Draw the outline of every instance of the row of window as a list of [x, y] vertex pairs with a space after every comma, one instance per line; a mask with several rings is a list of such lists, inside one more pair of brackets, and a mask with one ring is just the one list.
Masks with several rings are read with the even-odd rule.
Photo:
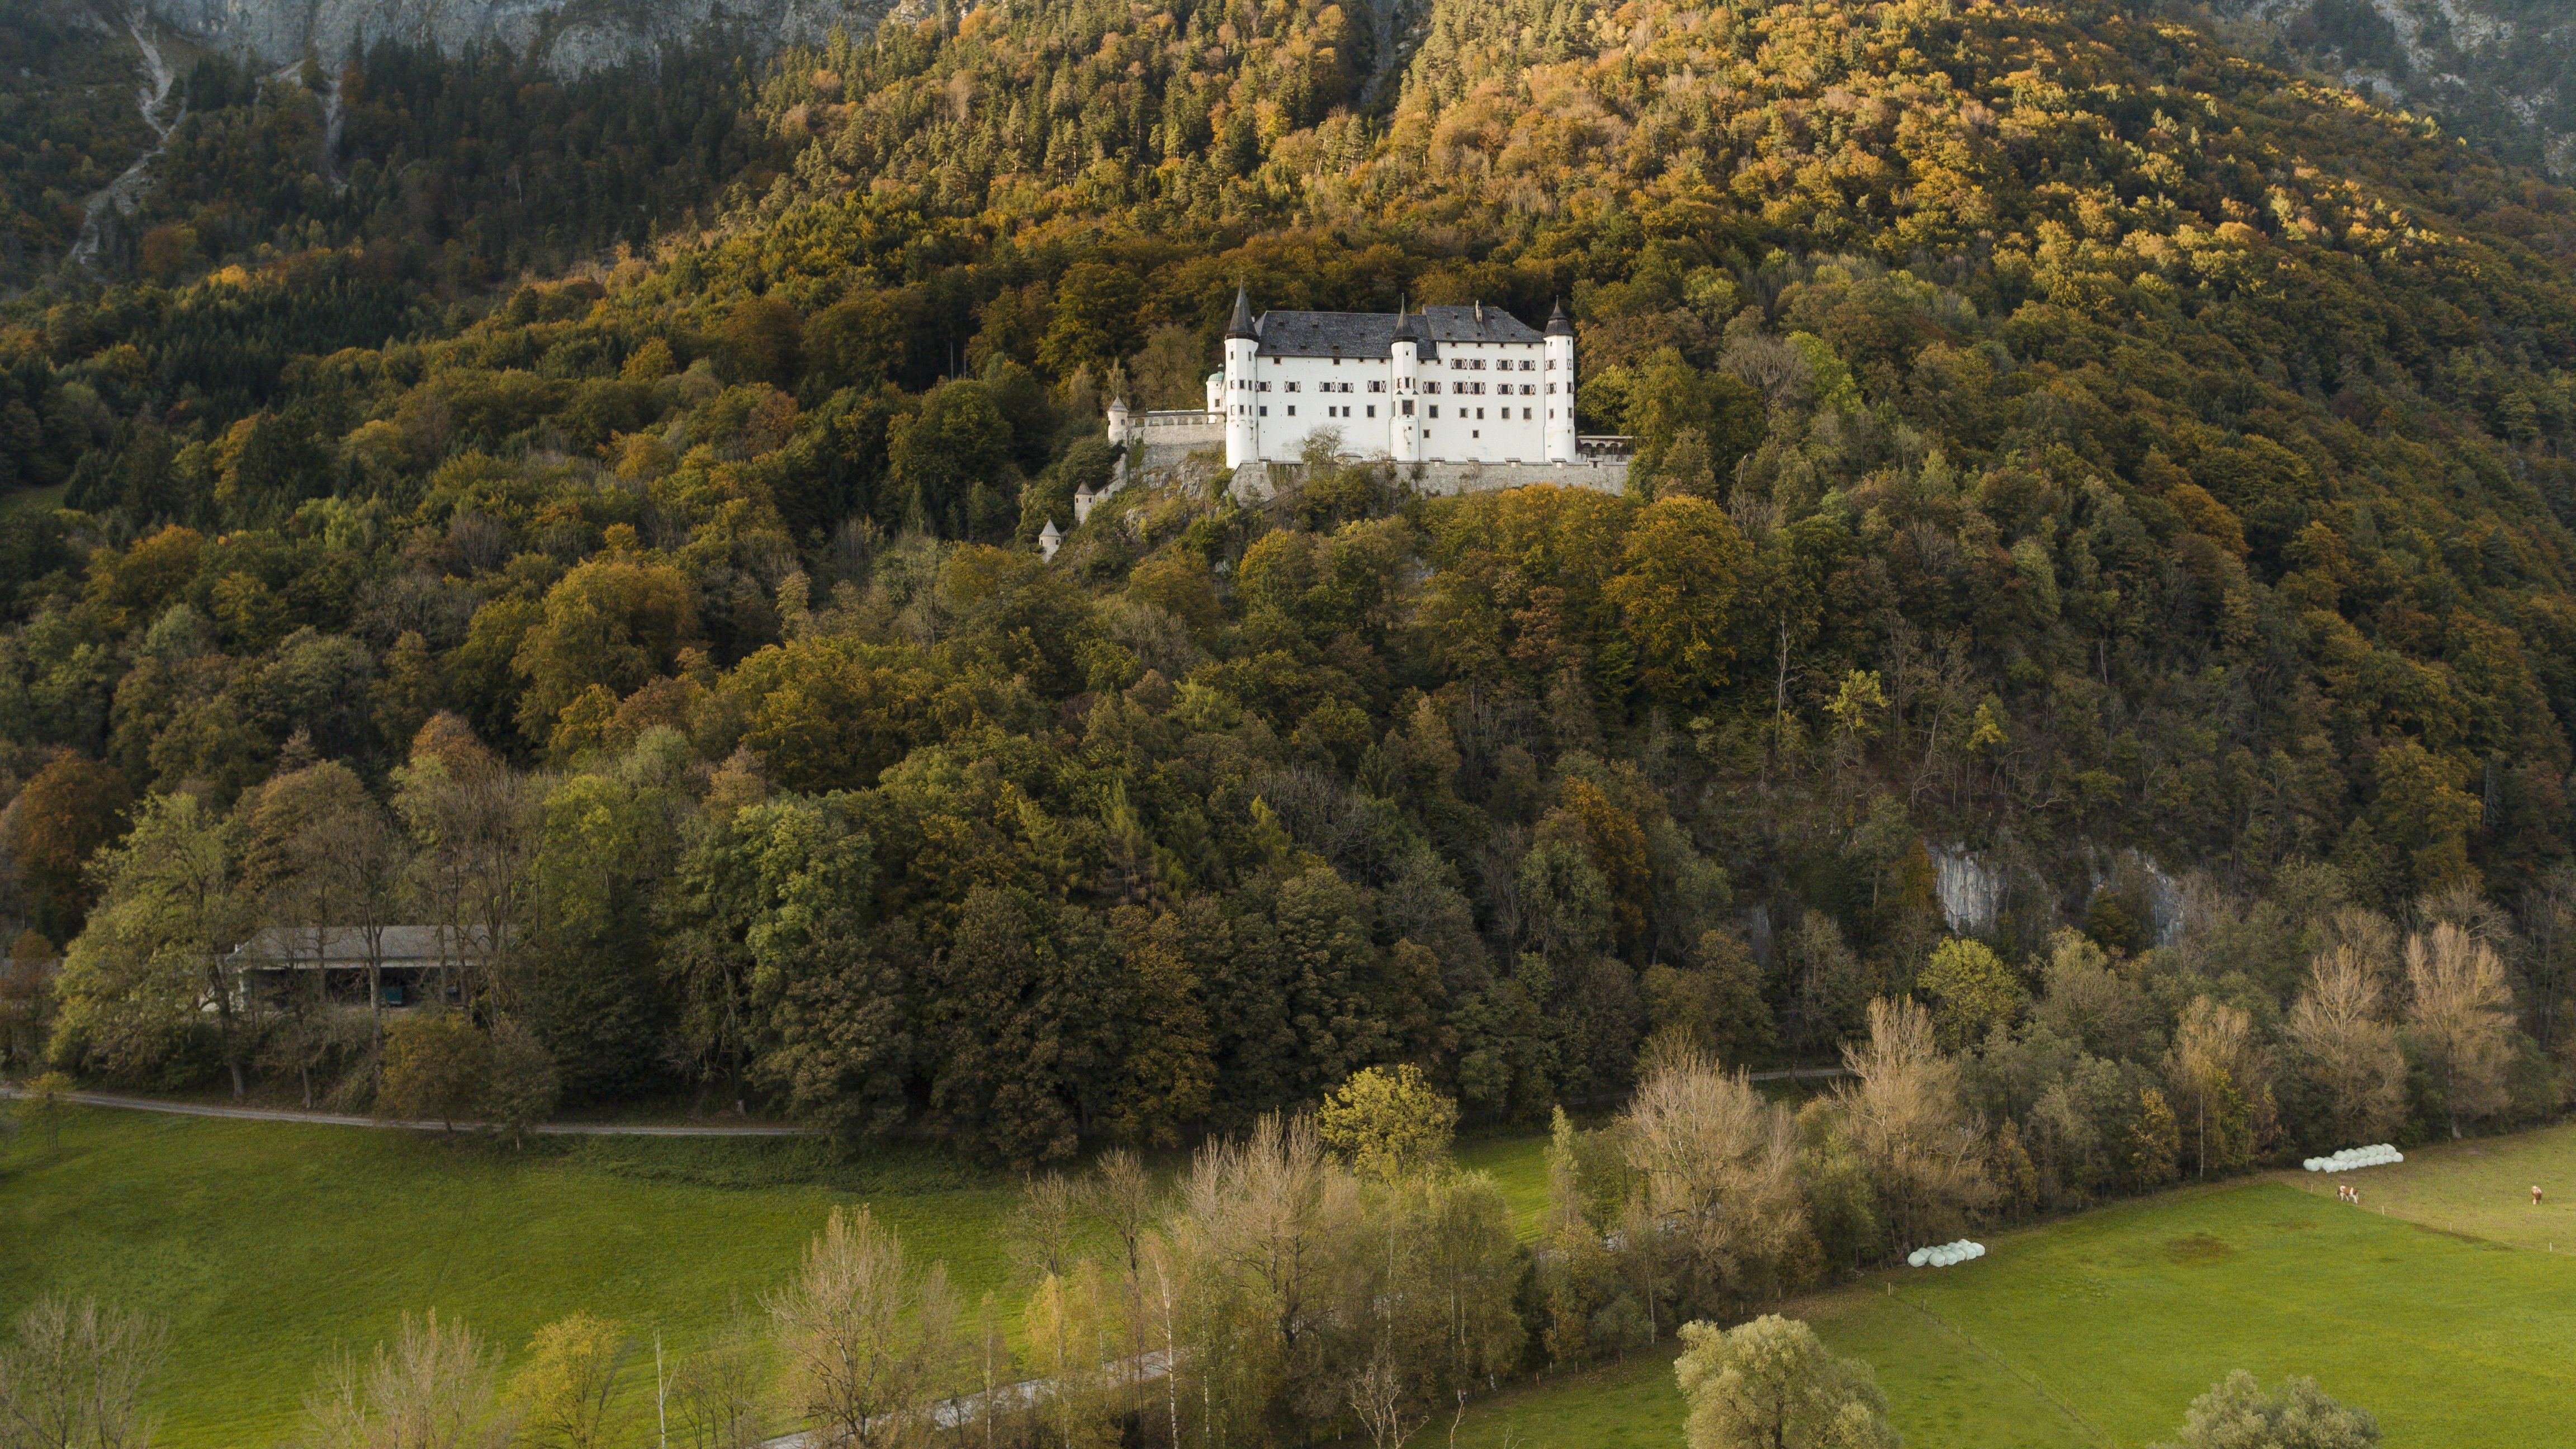
[[[1327, 405], [1326, 414], [1328, 418], [1348, 419], [1354, 415], [1350, 405]], [[1400, 403], [1402, 417], [1414, 416], [1414, 404], [1410, 399]], [[1520, 421], [1534, 420], [1534, 409], [1523, 406], [1520, 410]], [[1440, 416], [1439, 404], [1428, 404], [1426, 413], [1432, 420]], [[1481, 406], [1472, 409], [1474, 420], [1485, 420], [1487, 410]], [[1461, 405], [1454, 410], [1459, 419], [1468, 419], [1471, 409]], [[1365, 407], [1365, 416], [1373, 420], [1379, 415], [1375, 404]], [[1500, 420], [1511, 421], [1511, 408], [1499, 408]], [[1285, 414], [1292, 418], [1298, 416], [1297, 405], [1286, 405]], [[1267, 418], [1270, 409], [1265, 405], [1258, 408], [1258, 416]], [[1238, 415], [1244, 415], [1239, 406]], [[1551, 409], [1550, 419], [1555, 415]]]
[[[1457, 370], [1486, 370], [1487, 359], [1452, 355], [1449, 366]], [[1492, 359], [1495, 370], [1514, 371], [1515, 359]], [[1519, 359], [1516, 368], [1521, 371], [1537, 370], [1533, 360]], [[1332, 366], [1341, 366], [1346, 359], [1340, 356], [1330, 358]], [[1263, 359], [1276, 365], [1289, 359], [1281, 357]], [[1377, 362], [1379, 358], [1350, 359], [1355, 362]], [[1548, 359], [1547, 370], [1554, 370], [1554, 359]]]
[[[1462, 381], [1452, 383], [1452, 392], [1483, 396], [1489, 385], [1482, 381]], [[1351, 383], [1337, 383], [1327, 380], [1316, 384], [1315, 391], [1326, 393], [1351, 393], [1354, 389]], [[1270, 380], [1252, 381], [1237, 378], [1233, 386], [1266, 392], [1273, 390]], [[1424, 379], [1421, 384], [1423, 393], [1435, 395], [1442, 391], [1442, 383], [1436, 379]], [[1381, 395], [1388, 389], [1385, 380], [1369, 380], [1365, 391]], [[1301, 383], [1296, 380], [1284, 380], [1279, 390], [1290, 393], [1300, 392]], [[1536, 395], [1538, 390], [1535, 384], [1517, 384], [1519, 395]], [[1497, 384], [1499, 392], [1511, 394], [1516, 384]], [[1555, 393], [1558, 385], [1551, 381], [1545, 388], [1550, 395]]]

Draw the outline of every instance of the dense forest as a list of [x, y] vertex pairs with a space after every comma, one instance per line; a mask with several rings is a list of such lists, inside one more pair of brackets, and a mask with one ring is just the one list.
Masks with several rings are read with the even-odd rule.
[[[896, 21], [734, 80], [674, 62], [657, 94], [379, 49], [337, 80], [256, 81], [209, 60], [132, 256], [12, 302], [0, 327], [0, 470], [65, 496], [0, 519], [0, 838], [15, 929], [6, 1066], [368, 1106], [387, 1080], [375, 1018], [243, 989], [230, 947], [260, 925], [452, 925], [458, 1051], [541, 1095], [779, 1112], [851, 1137], [932, 1132], [1014, 1164], [1240, 1129], [1379, 1066], [1410, 1064], [1472, 1115], [1529, 1121], [1631, 1092], [1648, 1039], [1744, 1065], [1880, 1052], [1933, 1101], [1891, 1138], [1861, 1100], [1762, 1138], [1821, 1225], [1764, 1283], [1883, 1253], [1935, 1218], [2052, 1206], [2303, 1151], [2553, 1113], [2569, 1082], [2569, 718], [2576, 705], [2574, 197], [2414, 120], [2237, 57], [2194, 30], [2113, 4], [1430, 4], [1404, 38], [1359, 4], [1222, 9], [1022, 0]], [[1042, 563], [1032, 538], [1116, 466], [1099, 405], [1192, 397], [1239, 280], [1262, 306], [1391, 310], [1399, 297], [1576, 314], [1587, 426], [1638, 440], [1628, 494], [1547, 488], [1432, 499], [1383, 464], [1317, 455], [1276, 502], [1247, 504], [1193, 469], [1117, 492]], [[339, 146], [318, 150], [322, 95], [346, 107]]]

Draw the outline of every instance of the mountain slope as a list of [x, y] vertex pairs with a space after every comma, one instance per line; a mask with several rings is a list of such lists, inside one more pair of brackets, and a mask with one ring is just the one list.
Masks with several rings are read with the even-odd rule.
[[[759, 78], [746, 153], [793, 156], [718, 224], [562, 280], [436, 291], [402, 218], [436, 203], [425, 175], [322, 227], [228, 240], [220, 269], [57, 298], [0, 328], [0, 457], [70, 491], [70, 510], [0, 526], [17, 587], [0, 645], [0, 732], [37, 802], [188, 792], [208, 818], [331, 759], [363, 781], [504, 781], [527, 811], [528, 1010], [579, 1091], [613, 1095], [677, 1071], [860, 1131], [914, 1119], [1019, 1158], [1064, 1153], [1088, 1130], [1151, 1137], [1308, 1098], [1364, 1060], [1422, 1060], [1476, 1110], [1520, 1112], [1626, 1084], [1649, 1021], [1779, 1025], [1784, 1050], [1829, 1056], [1875, 993], [1910, 990], [1946, 928], [1977, 930], [2030, 967], [2065, 924], [2134, 953], [2261, 890], [2298, 909], [2524, 897], [2567, 863], [2575, 711], [2576, 198], [2443, 132], [2108, 4], [1703, 7], [1441, 0], [1404, 26], [1318, 0], [1252, 9], [1017, 0], [782, 54]], [[1042, 566], [1031, 540], [1113, 472], [1101, 401], [1191, 397], [1239, 284], [1263, 307], [1390, 308], [1401, 298], [1576, 314], [1588, 425], [1639, 440], [1632, 497], [1543, 488], [1434, 500], [1360, 459], [1254, 508], [1175, 476], [1120, 492]], [[2285, 1010], [2303, 961], [2269, 903], [2167, 982]], [[88, 909], [69, 826], [10, 904], [59, 939]], [[460, 179], [506, 185], [465, 121], [510, 113], [517, 77], [481, 82], [440, 137]], [[1399, 82], [1368, 101], [1381, 35], [1416, 33]], [[623, 143], [571, 113], [565, 176]], [[2546, 1022], [2576, 972], [2528, 982]], [[992, 1074], [1051, 1062], [1006, 1101]]]
[[755, 55], [784, 43], [820, 41], [834, 25], [863, 30], [886, 11], [884, 0], [651, 0], [647, 3], [617, 3], [613, 0], [307, 0], [144, 0], [150, 17], [197, 44], [274, 68], [294, 65], [310, 50], [328, 66], [385, 40], [422, 45], [451, 56], [492, 45], [565, 77], [653, 60], [663, 47], [698, 42], [712, 33], [734, 38]]
[[2227, 33], [2295, 63], [2310, 65], [2376, 98], [2433, 114], [2517, 161], [2566, 178], [2576, 175], [2576, 13], [2550, 0], [2219, 0], [2214, 10], [2233, 26]]

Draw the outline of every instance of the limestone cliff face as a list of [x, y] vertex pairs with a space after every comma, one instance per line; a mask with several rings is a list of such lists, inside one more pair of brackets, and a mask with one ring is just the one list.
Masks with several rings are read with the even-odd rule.
[[2494, 146], [2511, 160], [2576, 179], [2576, 5], [2563, 0], [2211, 0], [2211, 13], [2234, 41], [2255, 52], [2322, 72], [2384, 103], [2438, 115], [2447, 127]]
[[148, 13], [163, 26], [198, 44], [275, 66], [294, 64], [310, 46], [328, 63], [381, 38], [426, 42], [449, 54], [492, 41], [523, 53], [533, 48], [553, 70], [569, 75], [651, 59], [660, 46], [716, 34], [735, 37], [753, 51], [820, 40], [836, 23], [862, 33], [886, 11], [885, 0], [143, 0]]

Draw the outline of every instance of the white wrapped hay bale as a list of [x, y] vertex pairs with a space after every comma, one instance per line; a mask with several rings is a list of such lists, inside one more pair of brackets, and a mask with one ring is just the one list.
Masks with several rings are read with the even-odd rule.
[[1908, 1265], [1914, 1267], [1949, 1267], [1984, 1256], [1986, 1252], [1984, 1245], [1968, 1240], [1960, 1240], [1950, 1243], [1913, 1250], [1906, 1259]]
[[2307, 1171], [2333, 1173], [2375, 1166], [2392, 1165], [2404, 1162], [2404, 1156], [2390, 1144], [2382, 1144], [2342, 1149], [2328, 1156], [2304, 1159], [2304, 1166]]

